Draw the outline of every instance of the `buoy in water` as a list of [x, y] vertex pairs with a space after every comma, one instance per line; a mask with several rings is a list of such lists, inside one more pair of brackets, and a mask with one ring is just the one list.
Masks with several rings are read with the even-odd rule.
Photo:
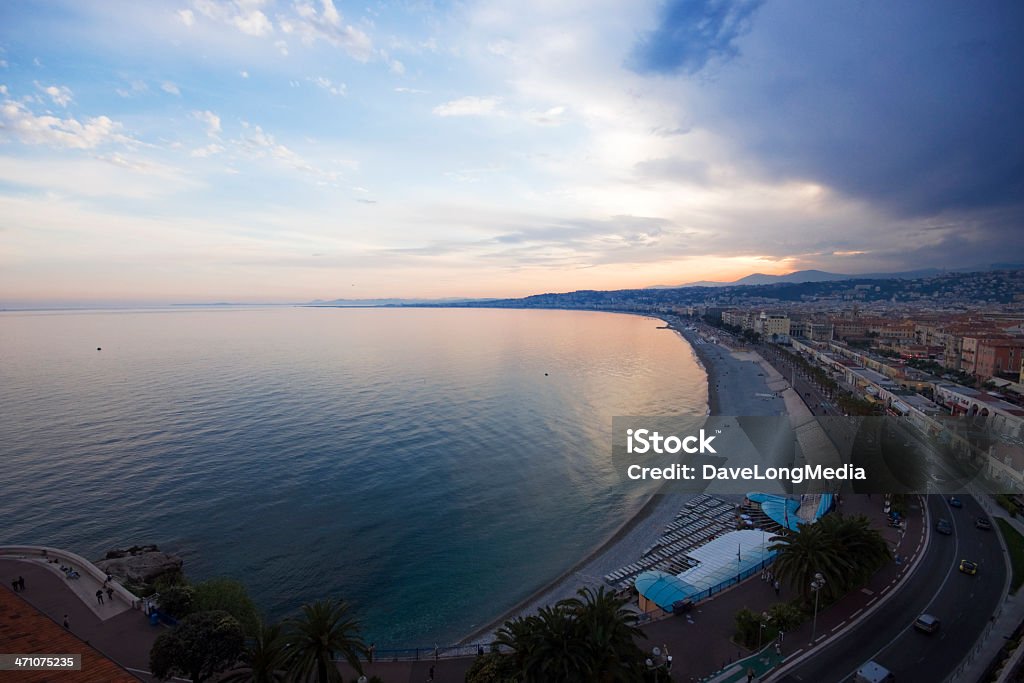
[[101, 347], [96, 347], [98, 348], [95, 350], [100, 351], [102, 350]]
[[549, 376], [549, 373], [545, 372], [544, 374], [545, 376]]

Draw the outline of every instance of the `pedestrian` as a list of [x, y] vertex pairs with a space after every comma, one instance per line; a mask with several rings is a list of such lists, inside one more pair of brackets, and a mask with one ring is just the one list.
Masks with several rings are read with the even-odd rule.
[[100, 605], [104, 604], [103, 593], [102, 589], [98, 589], [95, 594], [97, 600]]
[[19, 583], [17, 579], [13, 579], [11, 582], [13, 591], [18, 593], [19, 589]]
[[766, 580], [767, 572], [763, 567], [760, 576], [761, 580], [764, 581]]
[[431, 665], [429, 670], [428, 677], [428, 683], [432, 683], [434, 679], [435, 671], [434, 665]]
[[113, 603], [113, 589], [109, 586], [106, 590], [107, 599], [112, 603]]
[[64, 628], [69, 630], [70, 629], [69, 618], [67, 614], [64, 614], [63, 619], [63, 626]]
[[781, 585], [779, 581], [779, 580], [776, 579], [773, 586], [776, 594], [778, 597], [780, 594]]
[[751, 683], [753, 681], [754, 677], [754, 672], [752, 668], [748, 668], [746, 676], [747, 676], [747, 683]]
[[19, 587], [20, 590], [23, 591], [25, 590], [25, 581], [23, 577], [19, 575], [18, 579]]

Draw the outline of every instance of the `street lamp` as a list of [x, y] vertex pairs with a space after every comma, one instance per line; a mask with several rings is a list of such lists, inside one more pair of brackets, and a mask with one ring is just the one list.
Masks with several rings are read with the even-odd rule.
[[816, 633], [816, 621], [818, 610], [819, 599], [821, 590], [825, 585], [826, 581], [823, 575], [819, 572], [815, 574], [810, 586], [815, 595], [815, 600], [814, 615], [813, 619], [811, 644], [814, 644]]
[[758, 640], [757, 651], [760, 652], [762, 641], [763, 632], [767, 627], [771, 617], [767, 612], [762, 612], [761, 617], [759, 621], [759, 627]]

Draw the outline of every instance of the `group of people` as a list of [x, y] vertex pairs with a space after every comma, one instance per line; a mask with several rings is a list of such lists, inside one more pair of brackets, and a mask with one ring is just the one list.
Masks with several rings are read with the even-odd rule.
[[108, 575], [107, 579], [104, 583], [102, 588], [98, 589], [95, 594], [99, 605], [104, 604], [104, 591], [108, 600], [113, 603], [113, 595], [114, 591], [112, 587], [108, 585], [111, 579], [112, 578]]
[[25, 591], [25, 581], [22, 576], [18, 576], [17, 578], [12, 580], [11, 584], [14, 591], [16, 592]]
[[766, 581], [774, 590], [777, 596], [780, 595], [781, 589], [781, 583], [774, 575], [770, 569], [764, 568], [761, 573], [761, 580]]

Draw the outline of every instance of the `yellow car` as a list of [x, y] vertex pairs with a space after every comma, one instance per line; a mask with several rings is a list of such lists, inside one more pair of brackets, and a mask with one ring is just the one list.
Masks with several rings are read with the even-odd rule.
[[959, 567], [959, 571], [971, 575], [975, 575], [978, 570], [978, 564], [974, 562], [965, 559], [960, 561]]

